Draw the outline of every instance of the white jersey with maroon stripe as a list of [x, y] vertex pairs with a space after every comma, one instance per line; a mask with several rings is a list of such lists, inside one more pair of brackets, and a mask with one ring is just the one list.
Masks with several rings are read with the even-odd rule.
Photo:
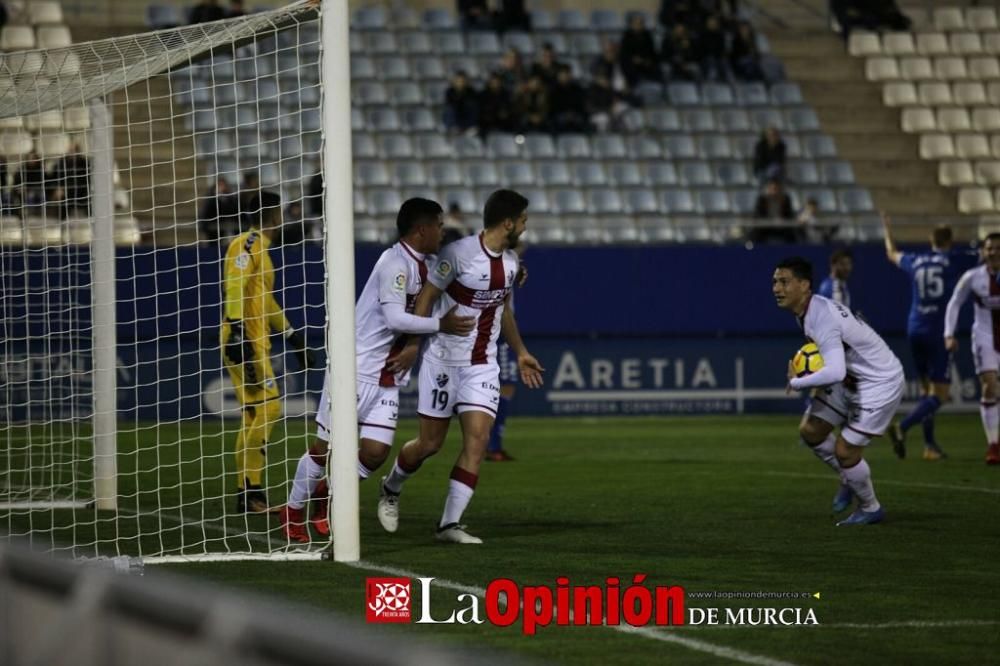
[[448, 245], [442, 251], [434, 267], [428, 274], [428, 281], [444, 292], [435, 307], [434, 316], [440, 317], [457, 304], [457, 315], [476, 317], [476, 328], [466, 336], [456, 336], [438, 332], [432, 336], [424, 355], [439, 364], [454, 367], [496, 363], [496, 343], [500, 332], [504, 303], [513, 286], [519, 263], [518, 255], [510, 249], [497, 255], [486, 248], [480, 235], [463, 238]]
[[383, 308], [402, 305], [407, 313], [412, 313], [416, 297], [428, 275], [424, 255], [416, 252], [400, 241], [383, 252], [372, 271], [356, 304], [356, 348], [358, 381], [386, 386], [406, 386], [411, 372], [407, 371], [394, 375], [385, 370], [387, 359], [400, 351], [406, 343], [407, 335], [399, 333], [390, 328]]
[[961, 308], [971, 294], [974, 301], [974, 317], [972, 329], [972, 337], [976, 344], [999, 351], [1000, 335], [1000, 286], [997, 282], [997, 276], [989, 272], [987, 265], [983, 264], [965, 272], [959, 280], [946, 308], [944, 337], [953, 337]]

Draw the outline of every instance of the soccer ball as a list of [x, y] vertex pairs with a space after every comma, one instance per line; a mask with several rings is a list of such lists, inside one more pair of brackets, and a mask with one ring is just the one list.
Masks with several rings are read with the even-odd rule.
[[804, 377], [818, 371], [824, 366], [824, 362], [818, 347], [815, 343], [809, 342], [802, 346], [796, 353], [793, 359], [793, 369], [797, 378]]

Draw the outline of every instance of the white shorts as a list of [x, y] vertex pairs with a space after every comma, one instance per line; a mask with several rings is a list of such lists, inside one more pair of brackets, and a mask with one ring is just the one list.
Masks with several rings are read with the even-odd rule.
[[[368, 439], [392, 446], [398, 418], [399, 387], [386, 387], [358, 381], [357, 386], [357, 403], [358, 423], [361, 439]], [[329, 442], [329, 398], [325, 384], [316, 418], [318, 438]]]
[[992, 335], [981, 336], [983, 340], [978, 340], [974, 332], [971, 338], [972, 348], [975, 370], [977, 375], [982, 373], [991, 371], [995, 372], [1000, 371], [1000, 355], [996, 350], [993, 342]]
[[439, 364], [429, 357], [425, 356], [422, 361], [419, 376], [419, 390], [418, 415], [436, 419], [449, 419], [456, 413], [460, 414], [469, 411], [481, 411], [495, 417], [500, 395], [499, 383], [499, 367], [494, 363], [457, 367]]
[[866, 446], [872, 438], [882, 436], [891, 423], [902, 400], [905, 382], [901, 374], [898, 379], [872, 386], [863, 387], [856, 391], [848, 390], [842, 382], [817, 391], [811, 401], [807, 413], [835, 426], [842, 426], [841, 435], [848, 443], [857, 446]]

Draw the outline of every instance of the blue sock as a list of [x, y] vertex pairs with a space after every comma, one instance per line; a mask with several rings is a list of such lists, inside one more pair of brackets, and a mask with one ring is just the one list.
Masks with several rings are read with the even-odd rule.
[[499, 400], [496, 417], [490, 433], [490, 438], [487, 450], [489, 452], [498, 452], [503, 449], [502, 442], [504, 433], [506, 416], [508, 411], [509, 399], [501, 395]]
[[923, 421], [934, 414], [940, 406], [941, 403], [937, 396], [931, 395], [923, 398], [908, 416], [901, 421], [900, 426], [904, 432], [908, 431], [912, 426]]
[[936, 445], [934, 430], [934, 416], [932, 415], [925, 419], [922, 423], [925, 443]]

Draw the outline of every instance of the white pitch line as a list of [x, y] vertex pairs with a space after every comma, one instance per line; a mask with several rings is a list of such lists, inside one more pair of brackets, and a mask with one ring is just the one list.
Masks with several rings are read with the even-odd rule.
[[[696, 639], [688, 638], [661, 632], [649, 627], [598, 625], [621, 633], [641, 636], [645, 638], [680, 645], [689, 649], [742, 663], [760, 666], [795, 666], [790, 663]], [[340, 563], [355, 568], [378, 572], [400, 577], [413, 578], [424, 578], [421, 574], [394, 567], [381, 565], [365, 561]], [[435, 578], [433, 584], [465, 593], [469, 593], [481, 598], [485, 597], [485, 589], [442, 579]]]
[[[888, 479], [879, 478], [876, 482], [877, 485], [895, 485], [899, 486], [971, 492], [975, 492], [1000, 495], [1000, 489], [990, 488], [986, 488], [975, 486], [965, 486], [941, 484], [904, 481], [899, 481]], [[829, 480], [837, 478], [832, 474], [824, 474], [802, 473], [780, 472], [769, 471], [762, 474], [770, 476], [825, 479]]]

